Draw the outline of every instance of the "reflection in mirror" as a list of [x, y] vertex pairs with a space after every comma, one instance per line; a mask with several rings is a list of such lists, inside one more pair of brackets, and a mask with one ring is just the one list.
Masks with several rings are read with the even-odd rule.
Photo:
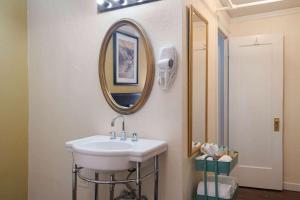
[[111, 95], [116, 103], [121, 106], [128, 108], [134, 106], [141, 96], [145, 83], [147, 71], [147, 62], [146, 53], [143, 41], [140, 38], [140, 34], [132, 26], [127, 25], [119, 28], [114, 32], [109, 42], [106, 55], [105, 69], [105, 73], [107, 85]]
[[192, 49], [193, 57], [192, 63], [193, 69], [193, 75], [192, 79], [193, 89], [192, 93], [193, 113], [193, 120], [192, 124], [193, 124], [192, 130], [193, 136], [193, 144], [197, 143], [201, 143], [205, 142], [205, 113], [206, 81], [206, 25], [204, 21], [194, 13], [193, 14], [193, 51]]
[[191, 6], [190, 13], [190, 18], [189, 59], [189, 157], [196, 153], [200, 149], [200, 145], [207, 141], [207, 99], [207, 45], [208, 37], [207, 33], [208, 29], [208, 24], [205, 18], [204, 18]]
[[137, 112], [146, 102], [151, 92], [154, 79], [154, 62], [151, 45], [142, 27], [132, 20], [128, 19], [122, 19], [111, 26], [107, 32], [102, 44], [101, 48], [99, 64], [99, 75], [102, 91], [109, 105], [118, 113], [128, 115]]

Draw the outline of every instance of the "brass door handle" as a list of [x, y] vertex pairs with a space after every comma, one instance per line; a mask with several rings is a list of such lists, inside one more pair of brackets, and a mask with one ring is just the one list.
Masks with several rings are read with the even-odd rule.
[[279, 132], [280, 130], [280, 119], [278, 118], [274, 118], [274, 132]]

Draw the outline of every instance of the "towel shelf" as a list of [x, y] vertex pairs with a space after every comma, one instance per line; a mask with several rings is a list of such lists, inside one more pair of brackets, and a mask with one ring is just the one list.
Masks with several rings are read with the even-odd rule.
[[[234, 154], [232, 157], [232, 161], [230, 162], [223, 162], [215, 160], [196, 160], [196, 170], [199, 171], [216, 172], [219, 174], [224, 174], [229, 175], [232, 170], [236, 165], [238, 162], [238, 153], [234, 153]], [[205, 169], [206, 161], [207, 163], [206, 171]], [[217, 165], [217, 169], [216, 171], [216, 167]]]
[[[204, 195], [200, 195], [196, 192], [195, 199], [196, 200], [234, 200], [236, 196], [237, 192], [237, 187], [235, 190], [231, 199], [224, 199], [219, 197], [219, 191], [218, 186], [219, 182], [218, 177], [221, 173], [222, 174], [229, 176], [230, 172], [231, 172], [238, 162], [238, 152], [234, 152], [229, 156], [233, 157], [231, 162], [224, 162], [216, 160], [207, 160], [214, 157], [208, 156], [203, 160], [195, 159], [196, 166], [196, 170], [199, 171], [203, 171], [204, 173]], [[208, 188], [207, 184], [208, 180], [208, 175], [207, 177], [208, 172], [212, 172], [214, 173], [215, 193], [215, 197], [208, 196]]]

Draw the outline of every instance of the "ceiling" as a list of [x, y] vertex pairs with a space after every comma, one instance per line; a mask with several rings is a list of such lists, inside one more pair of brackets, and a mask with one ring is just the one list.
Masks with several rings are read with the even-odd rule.
[[[284, 1], [270, 3], [266, 4], [253, 6], [249, 7], [241, 8], [227, 11], [231, 17], [238, 17], [262, 13], [275, 11], [285, 9], [291, 8], [300, 7], [300, 0], [282, 0]], [[239, 5], [245, 3], [249, 3], [262, 1], [264, 0], [232, 0], [233, 4]], [[224, 0], [220, 0], [223, 5], [224, 5]]]
[[231, 1], [235, 4], [251, 3], [254, 2], [265, 1], [263, 0], [233, 0]]

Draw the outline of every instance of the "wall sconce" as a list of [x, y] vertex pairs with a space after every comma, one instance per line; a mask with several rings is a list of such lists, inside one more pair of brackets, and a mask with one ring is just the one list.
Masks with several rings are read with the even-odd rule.
[[156, 1], [161, 1], [159, 0], [97, 0], [98, 9], [98, 13], [108, 12], [109, 11], [120, 9], [137, 5], [139, 5]]

